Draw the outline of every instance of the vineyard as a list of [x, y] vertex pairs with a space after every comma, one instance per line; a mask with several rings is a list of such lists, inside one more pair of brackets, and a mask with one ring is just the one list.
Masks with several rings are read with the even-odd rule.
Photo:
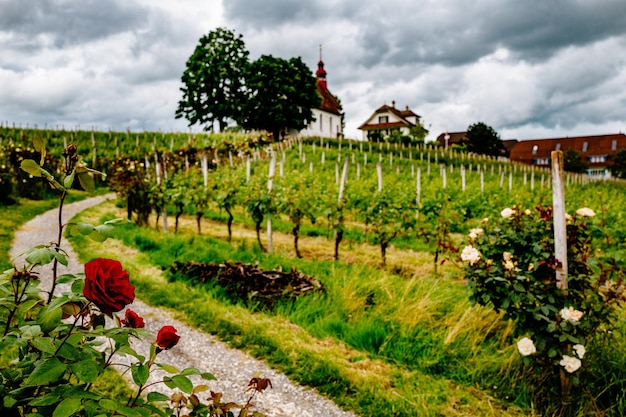
[[[35, 181], [19, 168], [23, 158], [43, 159], [48, 172], [59, 172], [54, 160], [72, 142], [87, 165], [107, 175], [93, 178], [94, 186], [116, 191], [119, 203], [91, 214], [106, 219], [123, 216], [133, 223], [119, 228], [119, 241], [148, 255], [152, 263], [167, 271], [170, 289], [160, 290], [147, 278], [140, 279], [141, 297], [152, 303], [174, 306], [235, 346], [248, 348], [303, 383], [313, 386], [361, 415], [516, 415], [516, 407], [529, 414], [532, 387], [524, 387], [521, 380], [525, 370], [513, 346], [511, 325], [490, 309], [471, 305], [461, 276], [460, 255], [468, 232], [489, 219], [499, 218], [503, 209], [514, 206], [526, 209], [552, 204], [551, 171], [435, 147], [320, 139], [291, 139], [273, 144], [264, 137], [239, 134], [178, 134], [44, 130], [0, 127], [0, 204], [9, 204], [22, 198], [43, 199], [55, 193], [43, 181], [36, 187], [22, 187], [23, 182]], [[579, 175], [565, 175], [566, 211], [588, 206], [597, 213], [592, 234], [599, 254], [611, 256], [621, 262], [626, 258], [625, 183], [599, 180]], [[204, 276], [196, 280], [198, 263], [253, 263], [266, 271], [285, 269], [292, 275], [314, 277], [316, 290], [266, 303], [254, 298], [257, 291], [227, 296]], [[588, 398], [607, 415], [619, 415], [626, 408], [624, 361], [611, 354], [607, 340], [590, 357], [606, 355], [607, 361], [588, 371], [593, 382], [578, 406], [579, 416], [589, 412]], [[306, 350], [289, 352], [289, 329], [277, 341], [261, 323], [270, 316], [302, 328], [311, 339], [345, 347], [348, 366], [336, 364], [327, 354]], [[454, 385], [458, 391], [451, 407], [451, 393], [438, 395], [421, 384], [438, 387]], [[199, 299], [217, 308], [206, 317], [194, 311]], [[48, 155], [40, 155], [33, 146], [33, 140], [47, 143]], [[499, 405], [489, 413], [485, 396], [492, 396]], [[103, 249], [80, 244], [87, 257]], [[622, 335], [612, 338], [613, 346], [625, 346]], [[179, 293], [198, 298], [194, 303], [172, 293]], [[256, 267], [245, 276], [263, 277]], [[364, 373], [379, 366], [382, 373]]]

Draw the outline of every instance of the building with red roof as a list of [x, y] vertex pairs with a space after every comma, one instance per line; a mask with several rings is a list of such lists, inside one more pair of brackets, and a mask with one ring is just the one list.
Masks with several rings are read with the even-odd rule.
[[391, 106], [385, 104], [374, 111], [374, 112], [358, 129], [363, 130], [363, 140], [369, 140], [375, 137], [384, 138], [392, 134], [397, 133], [402, 136], [409, 136], [411, 129], [415, 127], [419, 122], [421, 117], [408, 108], [408, 104], [404, 110], [395, 109], [395, 101], [393, 101]]
[[316, 72], [316, 86], [321, 102], [318, 108], [313, 109], [313, 113], [315, 120], [303, 130], [298, 133], [302, 136], [311, 137], [313, 136], [331, 138], [337, 138], [343, 136], [343, 121], [342, 123], [343, 114], [342, 107], [338, 99], [329, 91], [326, 78], [327, 74], [321, 54], [321, 45], [320, 48], [320, 59], [318, 63], [318, 68]]

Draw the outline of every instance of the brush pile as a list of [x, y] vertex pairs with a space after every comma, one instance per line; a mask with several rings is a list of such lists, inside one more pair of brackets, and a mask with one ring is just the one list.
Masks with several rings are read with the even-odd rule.
[[181, 262], [176, 261], [168, 268], [171, 276], [196, 283], [211, 283], [219, 285], [233, 301], [250, 301], [257, 302], [267, 308], [272, 308], [277, 301], [294, 299], [315, 292], [325, 292], [324, 286], [317, 278], [306, 275], [294, 269], [288, 272], [281, 269], [271, 270], [264, 270], [255, 265], [236, 262], [215, 263]]

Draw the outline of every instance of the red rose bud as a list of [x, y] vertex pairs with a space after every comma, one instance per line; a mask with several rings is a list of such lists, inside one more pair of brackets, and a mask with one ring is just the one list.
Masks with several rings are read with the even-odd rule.
[[97, 258], [85, 264], [85, 286], [83, 292], [86, 298], [97, 306], [103, 313], [108, 314], [122, 310], [126, 305], [131, 304], [135, 297], [135, 287], [130, 284], [128, 273], [123, 269], [119, 261], [102, 258]]
[[131, 309], [127, 309], [125, 312], [125, 318], [119, 321], [125, 327], [138, 329], [136, 328], [144, 328], [145, 326], [144, 319]]
[[157, 337], [156, 344], [160, 349], [165, 350], [170, 349], [176, 345], [181, 338], [176, 334], [177, 330], [172, 326], [163, 326], [159, 331]]

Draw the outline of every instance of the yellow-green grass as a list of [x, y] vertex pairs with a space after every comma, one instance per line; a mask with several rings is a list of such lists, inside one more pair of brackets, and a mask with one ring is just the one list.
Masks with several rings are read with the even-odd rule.
[[[342, 306], [322, 323], [313, 320], [321, 306], [312, 300], [281, 305], [275, 312], [252, 311], [242, 305], [234, 305], [222, 299], [209, 288], [182, 282], [168, 282], [148, 251], [143, 253], [118, 240], [109, 240], [100, 245], [79, 238], [76, 246], [84, 260], [97, 256], [122, 259], [136, 286], [138, 297], [151, 304], [168, 308], [179, 318], [263, 359], [301, 383], [315, 387], [341, 405], [362, 415], [502, 416], [525, 415], [529, 412], [495, 398], [499, 391], [492, 382], [505, 378], [504, 374], [520, 370], [515, 349], [508, 341], [510, 326], [503, 323], [498, 315], [489, 310], [472, 306], [460, 296], [463, 292], [462, 284], [421, 271], [424, 261], [416, 262], [417, 274], [404, 278], [380, 269], [375, 265], [365, 265], [293, 259], [278, 246], [270, 257], [244, 248], [252, 244], [234, 240], [230, 246], [234, 252], [250, 252], [249, 256], [266, 265], [276, 263], [311, 271], [324, 278], [327, 290], [325, 297]], [[414, 358], [407, 357], [416, 349], [410, 345], [385, 348], [394, 344], [394, 337], [381, 341], [376, 339], [377, 324], [397, 326], [397, 339], [407, 343], [405, 332], [424, 336], [423, 352]], [[172, 235], [141, 230], [139, 246], [166, 246], [162, 238], [172, 241]], [[94, 221], [119, 215], [109, 203], [83, 214], [83, 221]], [[215, 245], [218, 255], [229, 256], [221, 244], [206, 237], [192, 240], [197, 252], [207, 245]], [[500, 349], [499, 355], [483, 355], [479, 347], [489, 335], [500, 335], [490, 339], [488, 349]], [[332, 333], [333, 326], [343, 322], [351, 335], [345, 340]], [[480, 368], [490, 368], [498, 374], [494, 380], [481, 379]], [[371, 257], [375, 247], [347, 250], [356, 260], [363, 251]], [[463, 350], [462, 359], [450, 364], [456, 349]], [[174, 242], [180, 259], [190, 255]], [[368, 312], [373, 296], [376, 301], [375, 313]], [[503, 396], [510, 396], [515, 389], [522, 391], [523, 387], [504, 390]], [[449, 286], [458, 288], [449, 294], [442, 289]], [[316, 246], [305, 238], [303, 245]], [[277, 235], [277, 242], [290, 237]], [[489, 385], [483, 390], [480, 380]], [[429, 337], [428, 331], [437, 332]]]

